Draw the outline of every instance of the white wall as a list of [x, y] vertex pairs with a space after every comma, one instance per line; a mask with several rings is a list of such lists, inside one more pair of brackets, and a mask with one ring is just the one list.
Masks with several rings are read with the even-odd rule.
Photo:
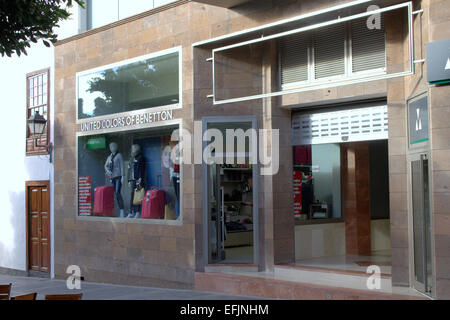
[[371, 248], [372, 252], [375, 251], [383, 251], [391, 249], [390, 236], [390, 219], [380, 219], [376, 220], [371, 220]]
[[[51, 180], [51, 221], [53, 221], [53, 165], [49, 163], [48, 156], [25, 157], [26, 143], [26, 74], [35, 71], [47, 68], [51, 69], [50, 84], [54, 83], [54, 49], [45, 47], [41, 42], [31, 46], [27, 56], [0, 57], [0, 88], [2, 119], [0, 134], [2, 138], [2, 153], [0, 160], [1, 179], [0, 184], [0, 202], [2, 206], [0, 213], [0, 268], [5, 268], [25, 271], [27, 269], [26, 262], [26, 223], [25, 196], [25, 182], [37, 180]], [[76, 34], [78, 30], [78, 7], [70, 10], [75, 13], [71, 20], [62, 23], [58, 33], [66, 37]], [[50, 119], [51, 142], [53, 140], [53, 126], [54, 112], [53, 104], [54, 90], [51, 86]], [[52, 236], [52, 252], [54, 246]]]
[[295, 226], [295, 256], [296, 260], [345, 255], [345, 223], [340, 223], [315, 224], [305, 225], [299, 225]]

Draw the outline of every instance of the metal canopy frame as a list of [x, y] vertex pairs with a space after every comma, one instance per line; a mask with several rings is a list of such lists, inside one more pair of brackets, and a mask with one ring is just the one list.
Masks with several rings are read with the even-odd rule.
[[[207, 97], [213, 99], [213, 104], [216, 105], [246, 101], [290, 94], [321, 89], [354, 84], [371, 81], [382, 80], [414, 74], [414, 46], [413, 23], [413, 15], [420, 13], [417, 11], [413, 11], [412, 1], [403, 3], [382, 8], [324, 22], [283, 32], [268, 36], [258, 38], [233, 44], [218, 48], [212, 50], [212, 57], [206, 60], [212, 63], [212, 75], [213, 93]], [[220, 100], [216, 100], [216, 80], [215, 71], [216, 53], [221, 52], [235, 48], [262, 42], [312, 30], [345, 22], [386, 12], [397, 10], [403, 8], [408, 8], [409, 52], [409, 70], [390, 74], [386, 74], [363, 77], [355, 79], [332, 81], [313, 86], [303, 87], [256, 95]], [[298, 20], [306, 18], [326, 12], [337, 10], [334, 6], [326, 11], [323, 10], [296, 18]], [[270, 24], [272, 26], [289, 23], [294, 20], [288, 19], [276, 24]], [[370, 1], [357, 1], [353, 5]], [[268, 29], [268, 26], [263, 27]]]

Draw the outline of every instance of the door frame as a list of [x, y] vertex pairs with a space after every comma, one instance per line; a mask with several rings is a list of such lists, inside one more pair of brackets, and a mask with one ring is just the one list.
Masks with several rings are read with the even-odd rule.
[[49, 211], [48, 216], [50, 228], [49, 229], [49, 244], [48, 242], [50, 256], [49, 267], [48, 272], [42, 272], [51, 275], [52, 270], [51, 257], [52, 247], [51, 249], [52, 241], [51, 243], [52, 235], [52, 231], [51, 224], [52, 226], [51, 213], [51, 199], [50, 180], [42, 180], [40, 181], [25, 181], [25, 212], [26, 218], [25, 216], [26, 225], [25, 223], [26, 229], [26, 272], [30, 272], [29, 259], [30, 248], [29, 247], [29, 222], [30, 224], [29, 217], [29, 189], [32, 187], [40, 187], [47, 188], [49, 193], [49, 201], [48, 205]]
[[[435, 248], [433, 239], [434, 231], [434, 224], [432, 194], [433, 186], [432, 165], [431, 152], [427, 150], [423, 150], [408, 155], [407, 169], [408, 183], [408, 204], [409, 208], [408, 212], [409, 228], [409, 246], [410, 286], [423, 294], [433, 296], [435, 288]], [[431, 287], [431, 292], [427, 292], [424, 286], [427, 282], [423, 284], [420, 283], [415, 280], [415, 258], [414, 235], [414, 214], [412, 176], [412, 162], [418, 161], [422, 161], [422, 156], [425, 156], [428, 161], [428, 184], [429, 192], [428, 196], [430, 225], [431, 232], [430, 236], [431, 240], [430, 248], [431, 260], [431, 273], [432, 283], [427, 284]], [[426, 267], [426, 255], [425, 258], [425, 269]], [[426, 271], [424, 276], [427, 276]]]
[[[414, 261], [415, 257], [414, 246], [414, 235], [413, 212], [412, 166], [411, 165], [412, 161], [418, 161], [421, 159], [421, 155], [426, 155], [428, 160], [429, 200], [431, 239], [431, 265], [432, 275], [431, 292], [425, 293], [419, 290], [422, 294], [435, 296], [436, 273], [435, 266], [434, 219], [433, 187], [434, 179], [433, 175], [434, 169], [431, 146], [431, 122], [430, 101], [429, 90], [427, 89], [410, 96], [406, 100], [406, 122], [407, 156], [407, 188], [408, 222], [408, 240], [409, 262], [409, 286], [416, 290], [415, 271], [415, 266]], [[415, 144], [410, 144], [410, 103], [425, 97], [427, 97], [428, 135], [428, 140]]]
[[[208, 167], [203, 158], [203, 152], [207, 146], [207, 142], [203, 140], [203, 136], [209, 123], [237, 123], [248, 122], [252, 124], [252, 129], [257, 130], [257, 116], [209, 116], [207, 117], [202, 117], [202, 179], [202, 196], [203, 218], [203, 226], [202, 231], [203, 239], [202, 243], [203, 253], [203, 262], [205, 266], [209, 264], [209, 232], [208, 209]], [[253, 265], [259, 265], [259, 194], [259, 176], [258, 172], [259, 168], [258, 163], [252, 164], [253, 184]], [[253, 150], [258, 151], [258, 134], [257, 139], [253, 146]], [[257, 159], [259, 159], [258, 152], [257, 153]]]

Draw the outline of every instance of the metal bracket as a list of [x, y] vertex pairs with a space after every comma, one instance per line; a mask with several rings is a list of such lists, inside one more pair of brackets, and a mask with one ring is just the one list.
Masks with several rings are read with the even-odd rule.
[[52, 163], [53, 143], [52, 145], [51, 141], [48, 145], [42, 145], [38, 144], [38, 139], [40, 138], [35, 138], [35, 148], [46, 148], [48, 153], [49, 153], [49, 162]]

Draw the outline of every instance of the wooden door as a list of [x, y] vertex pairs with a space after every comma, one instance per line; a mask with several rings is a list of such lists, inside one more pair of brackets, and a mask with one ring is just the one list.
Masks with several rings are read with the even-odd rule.
[[38, 271], [48, 273], [50, 272], [50, 229], [49, 190], [48, 186], [29, 186], [28, 190], [28, 258], [29, 270]]

